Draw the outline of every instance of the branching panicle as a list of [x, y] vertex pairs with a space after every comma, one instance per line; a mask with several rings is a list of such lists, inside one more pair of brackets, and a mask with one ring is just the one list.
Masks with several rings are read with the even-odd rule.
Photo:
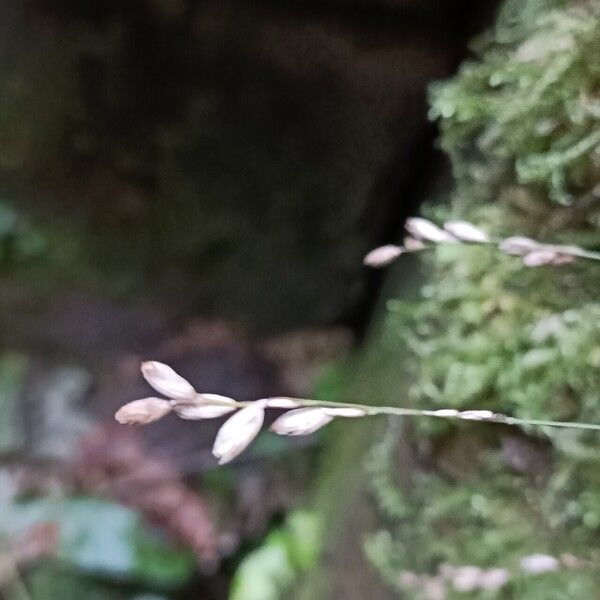
[[122, 424], [143, 425], [153, 422], [172, 412], [187, 420], [199, 420], [218, 417], [230, 412], [234, 412], [218, 431], [213, 447], [213, 453], [221, 465], [229, 462], [244, 451], [260, 432], [267, 409], [293, 408], [274, 421], [270, 430], [280, 435], [294, 436], [311, 434], [320, 429], [336, 418], [358, 418], [380, 415], [430, 417], [444, 419], [496, 423], [513, 426], [557, 427], [590, 430], [600, 430], [600, 424], [522, 419], [486, 410], [463, 410], [447, 409], [427, 410], [386, 406], [373, 406], [351, 403], [330, 402], [309, 399], [276, 397], [247, 402], [240, 402], [230, 398], [214, 394], [196, 392], [190, 384], [166, 365], [154, 361], [142, 363], [142, 372], [149, 383], [159, 391], [165, 390], [175, 396], [167, 400], [152, 397], [133, 401], [120, 408], [114, 417]]
[[587, 250], [576, 245], [560, 245], [543, 243], [526, 237], [514, 236], [498, 240], [493, 239], [487, 232], [466, 221], [446, 221], [442, 229], [430, 221], [422, 218], [410, 218], [405, 222], [405, 227], [410, 236], [405, 238], [403, 246], [387, 245], [376, 248], [368, 253], [363, 260], [366, 266], [380, 268], [388, 265], [405, 253], [414, 253], [431, 247], [436, 244], [480, 244], [496, 246], [500, 252], [521, 257], [524, 266], [533, 267], [568, 264], [578, 259], [600, 260], [600, 253]]

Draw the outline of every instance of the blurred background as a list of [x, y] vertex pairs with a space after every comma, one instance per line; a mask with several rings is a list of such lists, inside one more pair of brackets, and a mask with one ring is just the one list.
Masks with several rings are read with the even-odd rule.
[[188, 423], [170, 416], [143, 429], [119, 427], [112, 416], [119, 405], [151, 394], [138, 369], [142, 360], [168, 363], [200, 390], [247, 400], [276, 395], [427, 408], [487, 409], [526, 418], [600, 422], [600, 269], [593, 261], [529, 269], [487, 247], [445, 246], [402, 259], [384, 272], [365, 269], [361, 259], [373, 247], [402, 240], [404, 219], [419, 212], [434, 220], [466, 218], [496, 236], [519, 235], [600, 250], [600, 2], [596, 0], [257, 0], [139, 0], [123, 1], [14, 0], [0, 3], [0, 596], [9, 600], [304, 600], [514, 598], [532, 600], [597, 599], [600, 587], [600, 455], [597, 435], [569, 431], [509, 430], [499, 426], [377, 419], [334, 424], [321, 434], [289, 440], [263, 431], [251, 448], [230, 465], [218, 468], [210, 450], [221, 420]]

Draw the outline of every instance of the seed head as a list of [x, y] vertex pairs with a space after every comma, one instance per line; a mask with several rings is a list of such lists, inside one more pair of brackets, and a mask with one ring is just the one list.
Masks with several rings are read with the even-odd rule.
[[458, 241], [449, 232], [445, 231], [430, 221], [419, 217], [416, 217], [407, 219], [405, 226], [406, 229], [415, 239], [429, 241], [436, 243], [455, 243]]
[[487, 410], [468, 410], [464, 411], [461, 411], [458, 415], [461, 419], [478, 421], [493, 420], [497, 419], [497, 415], [491, 411]]
[[262, 426], [264, 419], [264, 411], [265, 405], [264, 401], [257, 401], [242, 409], [229, 418], [218, 431], [212, 450], [213, 455], [219, 460], [219, 464], [225, 464], [243, 452], [258, 434]]
[[560, 570], [560, 565], [559, 560], [550, 555], [542, 554], [534, 554], [524, 557], [520, 561], [520, 566], [522, 571], [529, 574], [537, 574]]
[[466, 221], [449, 221], [444, 224], [444, 229], [457, 239], [462, 241], [476, 243], [486, 243], [490, 241], [489, 235], [471, 223]]
[[404, 250], [402, 247], [394, 245], [384, 245], [371, 251], [364, 257], [363, 261], [364, 265], [376, 268], [386, 266], [392, 262], [402, 254]]
[[168, 397], [177, 400], [193, 399], [196, 393], [196, 391], [190, 383], [180, 376], [170, 367], [162, 363], [155, 361], [142, 362], [141, 369], [142, 374], [148, 383], [156, 390]]
[[271, 408], [290, 409], [299, 407], [300, 403], [296, 399], [287, 397], [273, 397], [265, 399], [266, 407]]
[[319, 407], [309, 407], [292, 410], [282, 415], [271, 425], [271, 430], [280, 435], [298, 436], [311, 434], [329, 423], [334, 417], [326, 412], [325, 408]]
[[204, 394], [196, 394], [193, 399], [181, 401], [179, 400], [171, 400], [171, 405], [174, 411], [181, 418], [188, 420], [197, 420], [221, 417], [235, 410], [237, 406], [236, 401], [231, 398], [215, 394], [206, 393]]
[[507, 254], [514, 255], [525, 255], [533, 251], [540, 249], [542, 245], [530, 238], [519, 236], [514, 236], [502, 240], [499, 245], [499, 250]]
[[559, 259], [561, 255], [557, 252], [552, 250], [542, 248], [528, 253], [523, 258], [523, 265], [530, 267], [536, 267], [551, 264], [555, 264], [555, 261]]
[[143, 399], [135, 400], [121, 407], [115, 414], [115, 418], [119, 423], [129, 425], [145, 425], [158, 420], [166, 415], [172, 410], [169, 401], [154, 397], [150, 397]]

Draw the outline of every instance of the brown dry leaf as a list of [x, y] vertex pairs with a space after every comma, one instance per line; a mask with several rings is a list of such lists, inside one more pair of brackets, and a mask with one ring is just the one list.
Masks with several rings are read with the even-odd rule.
[[101, 493], [139, 511], [147, 521], [168, 531], [173, 538], [194, 551], [203, 570], [215, 569], [219, 559], [217, 532], [206, 503], [196, 491], [192, 491], [182, 480], [178, 472], [170, 463], [150, 455], [144, 447], [141, 436], [134, 430], [111, 426], [98, 428], [82, 440], [80, 456], [74, 470], [76, 480], [83, 489], [91, 493]]

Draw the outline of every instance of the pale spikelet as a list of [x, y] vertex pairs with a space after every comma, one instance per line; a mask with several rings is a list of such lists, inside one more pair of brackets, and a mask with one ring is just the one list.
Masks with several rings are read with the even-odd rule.
[[227, 420], [219, 430], [216, 437], [212, 450], [213, 455], [217, 458], [220, 464], [224, 464], [230, 461], [245, 450], [258, 434], [263, 424], [265, 403], [264, 401], [256, 401], [239, 411]]
[[487, 410], [468, 410], [464, 411], [461, 411], [458, 415], [461, 419], [478, 421], [495, 420], [497, 419], [497, 415], [491, 411]]
[[490, 241], [490, 238], [488, 234], [471, 223], [466, 221], [449, 221], [444, 224], [444, 229], [456, 238], [462, 241], [474, 243], [486, 243]]
[[329, 423], [334, 418], [321, 407], [308, 407], [293, 410], [281, 415], [271, 426], [271, 430], [280, 435], [285, 435], [294, 436], [311, 434]]
[[190, 399], [194, 397], [196, 393], [192, 385], [179, 375], [170, 367], [162, 363], [155, 361], [142, 362], [141, 369], [142, 374], [148, 383], [156, 390], [168, 397], [173, 399], [180, 400]]
[[235, 406], [230, 407], [222, 405], [211, 404], [203, 405], [180, 405], [173, 405], [174, 412], [181, 418], [185, 420], [198, 420], [218, 418], [230, 413], [235, 410]]
[[476, 566], [462, 566], [455, 568], [454, 574], [452, 582], [454, 589], [459, 592], [470, 592], [475, 590], [479, 587], [479, 583], [483, 570]]
[[560, 562], [554, 556], [543, 554], [534, 554], [524, 557], [520, 561], [520, 566], [522, 571], [529, 574], [540, 574], [542, 573], [556, 571], [560, 569]]
[[115, 414], [115, 418], [119, 423], [129, 425], [145, 425], [158, 420], [166, 415], [172, 410], [169, 401], [154, 397], [150, 397], [133, 401], [121, 407]]
[[171, 403], [173, 410], [180, 418], [188, 420], [197, 420], [214, 418], [218, 418], [235, 410], [237, 406], [235, 399], [215, 394], [206, 393], [202, 394], [197, 394], [193, 399], [184, 401], [172, 400]]
[[454, 409], [437, 409], [439, 410], [432, 411], [431, 415], [444, 418], [449, 418], [458, 417], [459, 415], [460, 414], [458, 410]]
[[456, 243], [457, 241], [451, 234], [445, 231], [430, 221], [419, 217], [408, 218], [405, 224], [406, 229], [415, 239], [422, 240], [438, 243]]
[[536, 267], [550, 264], [555, 265], [567, 264], [573, 262], [576, 257], [580, 256], [584, 253], [583, 249], [577, 246], [543, 244], [526, 237], [515, 236], [507, 238], [499, 244], [499, 249], [507, 254], [523, 256], [523, 265], [530, 267]]
[[510, 579], [510, 573], [508, 569], [499, 567], [486, 570], [483, 572], [480, 578], [479, 587], [484, 590], [498, 590], [508, 583]]
[[388, 265], [401, 255], [404, 250], [402, 247], [394, 245], [384, 245], [371, 251], [364, 257], [363, 261], [364, 265], [371, 267], [382, 267]]
[[442, 577], [450, 581], [454, 590], [461, 592], [472, 592], [476, 590], [497, 590], [501, 588], [509, 582], [511, 578], [510, 570], [503, 568], [484, 569], [476, 566], [468, 566], [452, 567], [448, 565], [440, 566], [440, 573]]
[[[553, 250], [543, 248], [527, 253], [523, 258], [523, 264], [528, 267], [536, 267], [551, 264], [555, 264], [555, 260], [560, 260], [561, 256], [559, 253]], [[572, 260], [572, 257], [568, 258]]]
[[427, 247], [425, 243], [420, 240], [410, 236], [406, 236], [403, 241], [403, 245], [406, 252], [417, 252], [422, 250]]
[[502, 240], [499, 245], [499, 250], [507, 254], [514, 255], [525, 255], [533, 251], [538, 250], [543, 246], [531, 238], [519, 236], [514, 236]]
[[296, 408], [301, 406], [300, 402], [296, 399], [288, 397], [273, 397], [265, 399], [265, 403], [266, 407], [271, 408], [289, 409]]

